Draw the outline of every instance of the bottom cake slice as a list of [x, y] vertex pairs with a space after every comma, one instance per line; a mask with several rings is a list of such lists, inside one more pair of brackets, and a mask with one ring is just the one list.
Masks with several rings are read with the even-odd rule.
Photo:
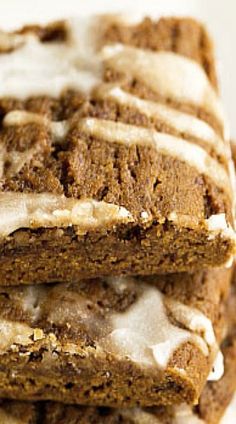
[[21, 400], [50, 400], [73, 404], [114, 407], [149, 407], [155, 405], [170, 405], [183, 403], [196, 404], [214, 363], [217, 357], [215, 371], [210, 375], [210, 379], [219, 379], [223, 372], [222, 356], [219, 350], [219, 344], [225, 335], [225, 301], [228, 295], [231, 272], [230, 268], [196, 273], [149, 277], [140, 279], [128, 278], [114, 278], [89, 281], [82, 281], [72, 284], [43, 285], [31, 287], [5, 287], [0, 289], [0, 397]]
[[32, 403], [6, 400], [0, 404], [0, 420], [1, 424], [219, 424], [234, 424], [236, 421], [236, 404], [234, 394], [236, 387], [236, 326], [231, 331], [222, 344], [222, 349], [225, 361], [225, 369], [223, 377], [218, 381], [207, 383], [204, 389], [198, 406], [192, 407], [185, 405], [150, 408], [143, 409], [138, 407], [129, 409], [117, 409], [87, 406], [79, 406], [67, 405], [56, 402], [36, 402]]

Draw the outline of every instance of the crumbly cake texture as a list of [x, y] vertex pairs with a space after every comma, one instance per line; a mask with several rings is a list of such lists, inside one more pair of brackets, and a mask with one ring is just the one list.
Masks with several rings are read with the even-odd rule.
[[108, 275], [131, 274], [135, 275], [187, 271], [223, 265], [229, 262], [235, 250], [232, 210], [232, 168], [227, 126], [218, 96], [212, 44], [203, 26], [193, 20], [167, 18], [154, 22], [148, 19], [134, 25], [117, 16], [104, 16], [82, 21], [73, 20], [44, 27], [27, 27], [14, 34], [0, 33], [0, 112], [1, 120], [0, 143], [0, 278], [2, 285], [38, 282], [57, 282]]
[[224, 371], [222, 354], [218, 347], [225, 334], [225, 304], [230, 285], [231, 269], [223, 269], [196, 273], [192, 275], [184, 274], [140, 278], [136, 279], [129, 277], [112, 278], [90, 281], [84, 280], [74, 283], [48, 285], [9, 287], [2, 287], [0, 293], [0, 397], [24, 400], [53, 400], [68, 403], [116, 407], [145, 406], [187, 403], [196, 403], [207, 379], [216, 380], [220, 378]]
[[235, 327], [231, 329], [222, 346], [222, 351], [224, 355], [225, 365], [224, 376], [218, 381], [207, 383], [202, 393], [198, 406], [192, 408], [183, 404], [178, 406], [147, 408], [138, 407], [129, 409], [127, 408], [111, 408], [88, 406], [81, 406], [67, 405], [55, 402], [33, 402], [35, 403], [6, 400], [0, 403], [0, 418], [2, 424], [119, 424], [208, 424], [231, 424], [235, 421], [236, 407], [234, 393], [236, 389], [236, 382], [235, 378], [236, 370], [236, 338]]

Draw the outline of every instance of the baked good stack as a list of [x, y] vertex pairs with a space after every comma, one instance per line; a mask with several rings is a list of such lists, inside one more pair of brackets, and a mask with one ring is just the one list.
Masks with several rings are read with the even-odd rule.
[[[1, 403], [0, 418], [25, 423], [195, 423], [218, 423], [235, 392], [236, 352], [234, 312], [235, 301], [231, 286], [233, 256], [235, 252], [234, 213], [234, 172], [227, 124], [218, 95], [212, 44], [203, 26], [191, 19], [164, 18], [156, 22], [146, 19], [138, 23], [131, 23], [118, 16], [98, 16], [87, 19], [66, 21], [45, 26], [28, 26], [16, 33], [0, 33], [0, 105], [1, 119], [0, 142], [0, 276], [0, 397], [12, 399]], [[19, 401], [43, 401], [30, 404]]]

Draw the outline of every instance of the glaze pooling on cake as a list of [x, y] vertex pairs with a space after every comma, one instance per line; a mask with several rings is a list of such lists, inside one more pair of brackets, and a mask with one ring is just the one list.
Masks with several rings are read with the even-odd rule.
[[67, 22], [67, 26], [69, 30], [69, 35], [66, 41], [62, 43], [42, 43], [36, 35], [31, 33], [18, 36], [22, 41], [11, 54], [1, 54], [0, 59], [0, 78], [1, 84], [0, 97], [15, 97], [20, 99], [24, 99], [28, 97], [46, 95], [54, 97], [59, 97], [63, 90], [71, 88], [87, 93], [101, 80], [101, 68], [99, 63], [94, 60], [94, 45], [91, 52], [89, 40], [91, 36], [91, 29], [95, 23], [96, 18], [90, 18], [83, 27], [84, 31], [78, 31], [84, 21], [78, 21], [77, 27]]
[[[97, 348], [115, 354], [123, 358], [127, 357], [132, 361], [142, 366], [153, 367], [165, 370], [177, 349], [189, 342], [193, 344], [207, 357], [216, 353], [217, 345], [212, 324], [209, 319], [197, 310], [165, 296], [157, 289], [140, 282], [137, 288], [136, 299], [124, 312], [111, 311], [104, 315], [99, 316], [94, 308], [93, 302], [88, 298], [75, 293], [74, 300], [74, 306], [67, 304], [66, 293], [61, 308], [54, 308], [53, 304], [47, 315], [48, 320], [52, 326], [60, 326], [68, 322], [72, 326], [76, 326], [78, 322], [84, 324], [88, 332], [96, 330], [97, 335], [95, 336]], [[3, 336], [0, 346], [2, 354], [13, 347], [13, 345], [21, 344], [26, 346], [36, 340], [48, 337], [43, 328], [37, 328], [44, 311], [44, 305], [47, 300], [46, 291], [42, 287], [36, 288], [30, 288], [26, 287], [20, 296], [23, 312], [30, 316], [28, 323], [15, 323], [4, 319], [0, 319], [0, 326]], [[106, 282], [110, 290], [124, 290], [130, 285], [135, 287], [135, 280], [122, 278], [108, 278]], [[61, 346], [57, 336], [52, 333], [50, 338], [58, 348], [71, 353], [79, 352], [80, 346], [69, 342]], [[168, 312], [175, 322], [174, 325], [170, 319]]]
[[[169, 299], [165, 300], [162, 294], [157, 290], [143, 287], [143, 293], [136, 303], [134, 303], [127, 312], [118, 315], [116, 314], [111, 318], [113, 331], [109, 336], [114, 347], [121, 355], [126, 355], [132, 360], [139, 363], [147, 365], [152, 365], [156, 363], [160, 369], [165, 369], [174, 353], [182, 344], [189, 342], [196, 344], [203, 354], [208, 356], [211, 349], [215, 350], [215, 337], [211, 322], [201, 313], [175, 301]], [[176, 321], [183, 325], [183, 328], [173, 325], [169, 319], [166, 311], [170, 309], [172, 315]], [[167, 310], [166, 309], [165, 302], [167, 306]]]

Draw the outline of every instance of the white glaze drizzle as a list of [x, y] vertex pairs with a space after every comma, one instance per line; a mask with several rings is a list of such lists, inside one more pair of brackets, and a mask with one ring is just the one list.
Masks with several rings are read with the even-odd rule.
[[[199, 310], [169, 298], [157, 288], [131, 278], [115, 278], [111, 277], [106, 279], [109, 288], [115, 290], [119, 293], [131, 286], [137, 295], [132, 304], [123, 311], [118, 312], [108, 309], [100, 323], [95, 308], [91, 307], [94, 301], [86, 295], [84, 296], [79, 293], [65, 290], [59, 284], [52, 289], [46, 285], [38, 287], [24, 287], [16, 297], [22, 308], [22, 312], [27, 315], [30, 324], [23, 324], [0, 318], [1, 337], [0, 342], [0, 352], [5, 352], [14, 344], [26, 345], [45, 336], [44, 327], [33, 329], [31, 325], [35, 325], [47, 308], [47, 320], [54, 326], [69, 324], [77, 328], [78, 322], [84, 323], [89, 328], [95, 329], [99, 325], [99, 330], [95, 339], [97, 346], [97, 352], [112, 353], [123, 359], [127, 358], [143, 367], [154, 367], [162, 370], [166, 368], [175, 351], [183, 345], [190, 342], [198, 348], [204, 356], [212, 358], [216, 348], [218, 348], [211, 323], [207, 317]], [[66, 348], [71, 354], [79, 352], [80, 344], [75, 342], [68, 344]], [[49, 309], [47, 300], [52, 297]], [[171, 304], [171, 315], [168, 313]], [[177, 373], [183, 371], [176, 368]], [[56, 340], [55, 334], [51, 336]]]
[[53, 121], [49, 120], [46, 116], [31, 112], [18, 110], [14, 110], [5, 115], [3, 122], [3, 126], [7, 127], [10, 126], [21, 126], [31, 124], [37, 124], [46, 126], [51, 132], [55, 142], [57, 142], [64, 139], [69, 130], [70, 126], [69, 121]]
[[[67, 22], [68, 34], [68, 39], [66, 43], [41, 43], [35, 35], [31, 34], [15, 36], [11, 35], [5, 37], [1, 35], [4, 44], [15, 48], [14, 52], [0, 55], [0, 81], [2, 80], [0, 91], [0, 96], [15, 96], [21, 98], [44, 94], [58, 97], [63, 90], [70, 87], [89, 93], [97, 84], [101, 83], [103, 64], [122, 72], [128, 68], [131, 73], [145, 83], [150, 83], [153, 90], [160, 90], [161, 81], [161, 95], [168, 96], [178, 101], [186, 101], [205, 108], [212, 113], [223, 123], [223, 115], [219, 101], [204, 72], [198, 64], [191, 60], [169, 52], [152, 52], [116, 44], [104, 47], [100, 53], [96, 51], [99, 37], [101, 33], [101, 23], [105, 21], [99, 17], [93, 17], [86, 20], [72, 20]], [[148, 137], [143, 137], [149, 130], [138, 128], [142, 139], [154, 146], [162, 152], [173, 155], [195, 167], [198, 171], [212, 178], [221, 188], [225, 189], [229, 186], [227, 174], [222, 167], [198, 146], [190, 146], [184, 140], [166, 135], [152, 132]], [[127, 100], [139, 107], [146, 105], [146, 113], [156, 106], [166, 119], [173, 120], [178, 129], [184, 131], [187, 125], [188, 131], [197, 132], [201, 129], [201, 137], [207, 143], [212, 143], [214, 132], [206, 123], [200, 121], [198, 131], [196, 126], [190, 128], [190, 123], [186, 123], [188, 118], [182, 119], [185, 114], [168, 110], [163, 106], [142, 100], [123, 92], [118, 87], [116, 92], [111, 95]], [[70, 125], [66, 122], [50, 122], [43, 118], [24, 112], [13, 111], [8, 114], [4, 121], [5, 125], [19, 125], [23, 122], [43, 122], [48, 126], [54, 137], [58, 142], [64, 138]], [[26, 153], [12, 152], [9, 159], [3, 147], [0, 156], [0, 176], [2, 176], [5, 161], [11, 159], [11, 165], [8, 171], [9, 177], [19, 172], [24, 163], [28, 162], [35, 152], [34, 148]], [[125, 127], [115, 123], [109, 124], [101, 120], [100, 131], [103, 125], [113, 125], [115, 127], [103, 129], [107, 136], [115, 138], [109, 141], [133, 143], [137, 142], [137, 128], [129, 126], [132, 130], [128, 140], [125, 139]], [[99, 125], [95, 120], [88, 119], [83, 121], [82, 125], [84, 130], [96, 126], [96, 132]], [[121, 17], [107, 17], [107, 23], [112, 20], [120, 21]], [[215, 143], [219, 150], [221, 143], [218, 136]], [[148, 72], [155, 73], [153, 80], [148, 77]], [[115, 137], [113, 131], [118, 130], [119, 140]], [[98, 33], [94, 32], [95, 28], [99, 29]], [[53, 85], [49, 79], [53, 78]], [[196, 118], [190, 117], [195, 122]], [[173, 75], [173, 65], [175, 70]]]
[[[137, 297], [131, 305], [123, 312], [107, 311], [101, 324], [107, 334], [97, 339], [97, 348], [123, 356], [128, 356], [133, 361], [143, 366], [152, 366], [164, 369], [174, 353], [182, 344], [190, 342], [197, 346], [204, 356], [213, 355], [217, 346], [212, 324], [209, 320], [201, 311], [170, 298], [161, 293], [157, 287], [149, 286], [140, 280], [139, 282], [130, 277], [108, 277], [106, 280], [108, 287], [119, 293], [131, 287], [136, 291]], [[85, 323], [93, 328], [97, 325], [97, 319], [93, 308], [88, 308], [88, 303], [92, 304], [90, 298], [74, 292], [72, 304], [70, 291], [63, 294], [63, 301], [60, 306], [52, 304], [47, 314], [48, 321], [56, 326], [68, 323], [73, 326], [78, 320]], [[47, 285], [36, 287], [24, 287], [22, 296], [20, 297], [23, 311], [31, 316], [31, 322], [35, 323], [39, 319], [44, 310], [44, 304], [47, 300], [49, 294]], [[57, 303], [60, 298], [62, 291], [61, 286], [54, 287], [54, 298]], [[75, 343], [70, 345], [70, 352], [77, 352], [79, 348]], [[170, 319], [170, 310], [173, 319], [174, 325]]]
[[183, 405], [176, 406], [174, 409], [175, 413], [173, 419], [173, 424], [203, 424], [206, 422], [202, 420], [193, 412], [193, 411], [191, 407], [189, 405], [181, 404]]
[[1, 336], [0, 341], [0, 355], [8, 350], [12, 345], [17, 344], [24, 346], [34, 343], [32, 337], [34, 333], [34, 329], [24, 323], [13, 322], [0, 318], [0, 332]]
[[96, 15], [92, 16], [68, 19], [65, 23], [67, 34], [67, 39], [63, 42], [41, 42], [37, 35], [32, 32], [19, 35], [4, 33], [0, 33], [0, 42], [4, 48], [16, 48], [12, 52], [0, 54], [0, 97], [12, 97], [24, 100], [29, 97], [40, 96], [44, 95], [54, 97], [59, 97], [64, 90], [71, 89], [78, 90], [85, 94], [89, 94], [94, 87], [102, 81], [102, 60], [97, 50], [100, 39], [106, 26], [114, 22], [123, 22], [124, 20], [121, 16], [115, 15]]
[[164, 421], [160, 421], [154, 413], [148, 412], [138, 407], [136, 408], [125, 408], [118, 410], [118, 411], [122, 417], [130, 419], [135, 424], [162, 424], [163, 422]]
[[99, 51], [98, 46], [104, 30], [112, 22], [126, 22], [121, 16], [94, 16], [87, 18], [79, 18], [66, 21], [68, 36], [65, 42], [42, 43], [35, 34], [29, 33], [21, 35], [7, 34], [1, 33], [2, 43], [15, 47], [11, 53], [1, 53], [0, 58], [0, 97], [16, 97], [23, 100], [28, 97], [45, 95], [57, 97], [65, 90], [69, 88], [89, 94], [94, 87], [102, 82], [103, 68], [109, 66], [117, 71], [127, 72], [161, 95], [177, 101], [190, 103], [198, 107], [202, 107], [214, 115], [224, 125], [224, 116], [220, 102], [205, 73], [197, 62], [172, 52], [152, 52], [147, 50], [116, 44], [105, 46]]
[[[178, 214], [174, 211], [168, 215], [167, 219], [177, 225], [181, 227], [186, 228], [196, 229], [199, 227], [203, 227], [208, 233], [208, 240], [214, 239], [216, 237], [220, 235], [222, 237], [230, 240], [236, 241], [236, 237], [235, 232], [231, 225], [227, 223], [225, 214], [221, 213], [212, 215], [208, 219], [200, 220], [191, 216], [182, 214]], [[232, 258], [228, 259], [225, 265], [226, 266], [228, 262], [232, 262]]]
[[[35, 124], [44, 125], [50, 132], [53, 138], [53, 144], [58, 143], [62, 143], [66, 136], [69, 130], [70, 126], [70, 121], [50, 121], [46, 116], [35, 113], [24, 111], [19, 110], [15, 110], [10, 112], [4, 117], [3, 122], [3, 127], [16, 126], [21, 126], [31, 124]], [[40, 151], [40, 144], [36, 143], [35, 142], [34, 146], [22, 152], [21, 151], [13, 150], [7, 151], [5, 146], [0, 143], [0, 178], [4, 177], [10, 178], [14, 176], [21, 171], [25, 164], [30, 162], [33, 157]], [[5, 164], [8, 163], [8, 166], [5, 170]]]
[[229, 158], [231, 157], [230, 145], [217, 135], [213, 128], [203, 120], [199, 119], [192, 115], [182, 112], [167, 105], [148, 100], [141, 99], [123, 90], [118, 86], [112, 86], [108, 84], [100, 85], [96, 90], [95, 95], [99, 98], [103, 99], [104, 98], [110, 99], [116, 102], [120, 105], [127, 106], [138, 110], [140, 113], [145, 115], [150, 118], [159, 119], [181, 133], [185, 133], [190, 136], [200, 139], [217, 153], [221, 156]]
[[0, 51], [8, 51], [12, 49], [14, 49], [20, 46], [23, 42], [22, 36], [17, 34], [13, 34], [4, 32], [5, 31], [0, 31]]
[[131, 76], [150, 88], [155, 93], [159, 94], [165, 98], [171, 98], [177, 101], [192, 104], [198, 107], [202, 107], [217, 118], [224, 127], [225, 118], [222, 106], [204, 71], [198, 63], [192, 60], [175, 53], [166, 51], [154, 52], [118, 44], [103, 47], [102, 52], [106, 65], [121, 73], [128, 74], [129, 79]]
[[228, 174], [221, 165], [208, 154], [204, 149], [181, 138], [175, 137], [168, 134], [158, 132], [153, 130], [117, 122], [93, 118], [84, 118], [77, 124], [81, 131], [90, 136], [94, 136], [107, 142], [124, 144], [128, 146], [137, 145], [146, 145], [155, 148], [160, 154], [167, 155], [174, 157], [186, 163], [190, 166], [195, 168], [198, 172], [209, 177], [222, 189], [231, 192], [231, 187]]
[[[40, 145], [36, 144], [32, 147], [24, 151], [18, 151], [14, 150], [8, 151], [4, 145], [0, 143], [0, 178], [11, 178], [21, 171], [21, 170], [26, 163], [29, 163], [36, 153], [40, 150]], [[5, 169], [5, 164], [8, 164], [7, 168]]]
[[59, 97], [64, 90], [71, 88], [88, 94], [94, 86], [101, 81], [101, 64], [96, 58], [95, 51], [96, 43], [90, 42], [92, 33], [94, 33], [94, 25], [98, 24], [98, 18], [94, 17], [87, 19], [81, 19], [76, 22], [72, 20], [67, 22], [67, 26], [69, 31], [69, 36], [67, 41], [62, 43], [42, 43], [35, 34], [29, 33], [18, 37], [22, 41], [15, 50], [10, 53], [0, 55], [0, 97], [15, 97], [20, 99], [24, 99], [33, 96], [40, 96], [45, 95], [55, 97]]
[[209, 375], [207, 381], [219, 381], [222, 377], [224, 374], [224, 358], [222, 353], [219, 349], [219, 351], [216, 356], [215, 361], [212, 367], [212, 370]]
[[199, 311], [174, 301], [168, 300], [172, 305], [172, 314], [176, 320], [185, 324], [185, 329], [172, 324], [168, 317], [165, 305], [167, 301], [159, 290], [146, 286], [141, 296], [126, 312], [113, 314], [111, 319], [113, 331], [109, 336], [113, 349], [123, 356], [124, 355], [128, 356], [132, 361], [148, 366], [156, 365], [161, 369], [165, 369], [174, 353], [181, 345], [187, 342], [191, 342], [197, 346], [206, 357], [215, 349], [216, 343], [214, 333], [211, 322]]
[[178, 322], [184, 326], [192, 331], [201, 335], [209, 347], [213, 348], [215, 341], [215, 336], [211, 321], [201, 312], [194, 308], [190, 308], [188, 306], [170, 298], [166, 298], [165, 304], [167, 308]]
[[[124, 100], [128, 97], [126, 104], [130, 104], [137, 107], [144, 113], [150, 114], [153, 116], [159, 116], [179, 131], [181, 130], [186, 131], [191, 135], [203, 139], [208, 144], [212, 146], [216, 146], [216, 150], [219, 154], [224, 156], [227, 149], [223, 142], [206, 123], [195, 118], [190, 115], [184, 114], [180, 112], [163, 105], [141, 100], [117, 88], [114, 92], [119, 94], [114, 96], [116, 99], [120, 98]], [[35, 113], [19, 110], [15, 110], [8, 113], [3, 120], [3, 124], [5, 127], [12, 126], [18, 126], [30, 124], [38, 124], [45, 125], [50, 131], [54, 139], [54, 142], [60, 142], [65, 138], [70, 128], [70, 121], [51, 121], [45, 116]], [[24, 164], [23, 157], [19, 157], [19, 162]], [[201, 130], [199, 135], [198, 128]], [[204, 127], [205, 129], [205, 139], [204, 136]], [[185, 121], [184, 125], [180, 124]], [[0, 153], [0, 160], [1, 158], [1, 151]], [[202, 126], [202, 132], [201, 129], [201, 124]], [[113, 93], [111, 96], [113, 98]]]
[[[13, 96], [21, 99], [44, 94], [57, 98], [65, 89], [70, 88], [89, 94], [92, 90], [102, 82], [102, 72], [103, 66], [109, 66], [120, 72], [127, 71], [145, 83], [151, 84], [151, 88], [165, 97], [169, 97], [179, 101], [185, 101], [207, 109], [223, 123], [223, 115], [218, 98], [200, 65], [191, 60], [171, 52], [154, 52], [116, 44], [103, 47], [101, 51], [97, 50], [100, 38], [106, 26], [113, 21], [118, 22], [126, 22], [119, 16], [110, 16], [105, 17], [99, 16], [80, 19], [73, 19], [66, 22], [68, 34], [67, 41], [60, 43], [42, 43], [35, 34], [31, 33], [20, 35], [2, 34], [3, 44], [10, 45], [16, 49], [10, 53], [0, 55], [0, 96]], [[123, 92], [118, 88], [110, 94], [120, 101], [127, 102], [150, 113], [157, 113], [168, 121], [172, 122], [178, 131], [188, 130], [190, 134], [199, 136], [207, 143], [213, 145], [218, 153], [223, 154], [223, 144], [212, 129], [206, 123], [188, 115], [172, 110], [160, 105], [142, 100]], [[38, 121], [43, 118], [23, 116], [24, 112], [18, 112], [18, 119], [14, 110], [4, 119], [5, 125], [12, 125], [13, 121], [19, 125], [23, 121]], [[49, 123], [44, 120], [45, 124], [49, 126], [50, 130], [57, 139], [63, 139], [68, 129], [65, 123]], [[8, 170], [10, 176], [20, 171], [19, 163], [23, 164], [30, 160], [34, 151], [24, 156], [14, 158], [13, 167]], [[221, 179], [225, 171], [218, 164], [215, 174]], [[0, 164], [1, 176], [3, 172], [2, 161], [0, 157]], [[227, 186], [223, 180], [221, 186]]]
[[53, 227], [65, 227], [75, 225], [78, 234], [85, 234], [89, 229], [125, 222], [132, 222], [132, 215], [123, 207], [101, 201], [90, 199], [79, 200], [49, 193], [38, 194], [5, 192], [0, 194], [0, 237], [6, 237], [14, 231], [20, 228], [30, 228], [32, 229], [42, 227], [52, 228]]
[[[77, 232], [82, 233], [92, 228], [104, 225], [115, 224], [123, 222], [133, 222], [133, 218], [130, 212], [124, 207], [102, 201], [97, 201], [92, 199], [78, 200], [60, 195], [56, 195], [49, 193], [43, 193], [39, 194], [35, 193], [3, 192], [0, 195], [0, 237], [5, 237], [20, 228], [30, 228], [32, 229], [42, 227], [50, 228], [55, 227], [66, 227], [72, 225], [78, 226]], [[167, 217], [166, 219], [178, 226], [195, 229], [199, 225], [204, 227], [209, 233], [208, 239], [213, 238], [220, 234], [224, 238], [235, 240], [235, 234], [233, 229], [221, 217], [225, 214], [213, 215], [210, 219], [193, 222], [191, 217], [178, 215], [174, 212]], [[214, 223], [215, 219], [217, 223], [217, 227]]]

